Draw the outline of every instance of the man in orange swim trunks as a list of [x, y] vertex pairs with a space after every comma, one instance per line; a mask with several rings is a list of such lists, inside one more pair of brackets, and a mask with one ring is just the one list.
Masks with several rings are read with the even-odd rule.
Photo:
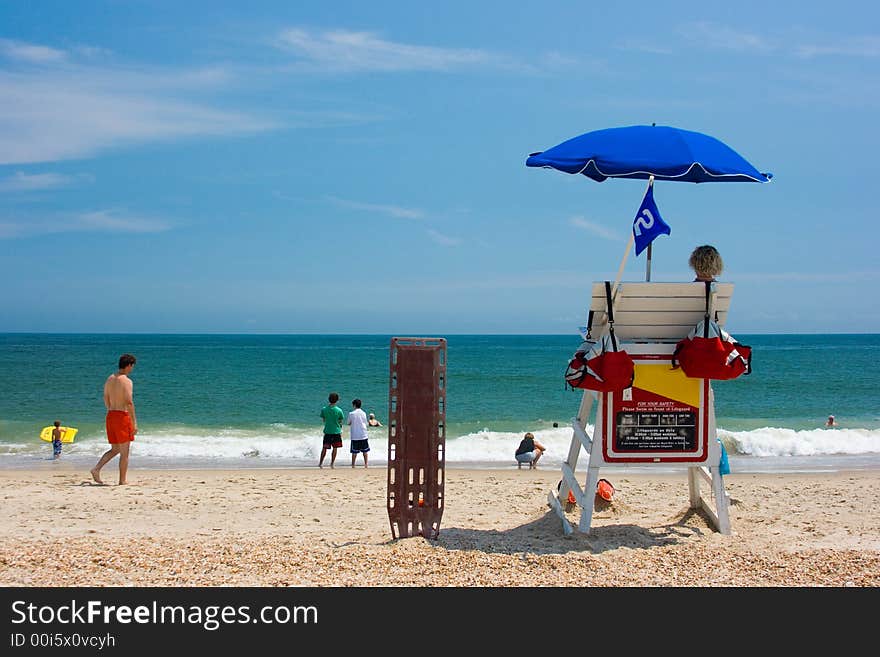
[[112, 447], [102, 455], [95, 467], [90, 471], [95, 483], [104, 484], [100, 477], [100, 471], [114, 456], [119, 455], [119, 485], [126, 484], [130, 444], [138, 430], [133, 399], [133, 384], [129, 376], [136, 362], [136, 358], [130, 354], [123, 354], [119, 359], [119, 368], [117, 372], [110, 375], [105, 382], [103, 396], [105, 405], [107, 409], [106, 424], [107, 439]]

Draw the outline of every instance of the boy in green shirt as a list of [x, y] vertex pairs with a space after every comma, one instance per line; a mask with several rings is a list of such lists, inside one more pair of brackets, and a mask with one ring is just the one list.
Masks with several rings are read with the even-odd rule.
[[324, 430], [323, 445], [319, 462], [319, 468], [323, 468], [323, 463], [327, 450], [332, 447], [330, 467], [334, 468], [338, 448], [342, 446], [342, 429], [344, 417], [343, 411], [336, 404], [339, 399], [339, 395], [333, 391], [328, 397], [329, 404], [323, 407], [320, 412], [320, 416], [324, 421]]

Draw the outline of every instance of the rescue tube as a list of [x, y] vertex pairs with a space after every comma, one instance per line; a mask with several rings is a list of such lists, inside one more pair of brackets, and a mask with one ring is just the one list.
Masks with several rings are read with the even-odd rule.
[[612, 484], [608, 480], [603, 478], [597, 482], [597, 495], [606, 501], [611, 501], [613, 497], [615, 490]]

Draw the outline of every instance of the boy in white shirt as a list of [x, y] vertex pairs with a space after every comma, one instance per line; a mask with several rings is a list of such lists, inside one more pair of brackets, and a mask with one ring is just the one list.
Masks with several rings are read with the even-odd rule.
[[364, 467], [368, 467], [368, 453], [370, 449], [367, 437], [367, 427], [368, 425], [366, 413], [361, 409], [362, 400], [356, 398], [351, 402], [354, 409], [348, 414], [347, 423], [350, 427], [350, 438], [351, 468], [355, 467], [356, 458], [358, 453], [363, 453]]

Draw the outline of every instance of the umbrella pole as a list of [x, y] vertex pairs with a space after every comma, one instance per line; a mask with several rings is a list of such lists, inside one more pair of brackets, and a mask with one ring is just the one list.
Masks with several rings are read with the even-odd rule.
[[634, 240], [634, 235], [631, 230], [629, 237], [622, 260], [619, 267], [612, 292], [612, 298], [616, 295], [617, 288], [620, 282], [622, 275], [629, 253], [633, 246]]

